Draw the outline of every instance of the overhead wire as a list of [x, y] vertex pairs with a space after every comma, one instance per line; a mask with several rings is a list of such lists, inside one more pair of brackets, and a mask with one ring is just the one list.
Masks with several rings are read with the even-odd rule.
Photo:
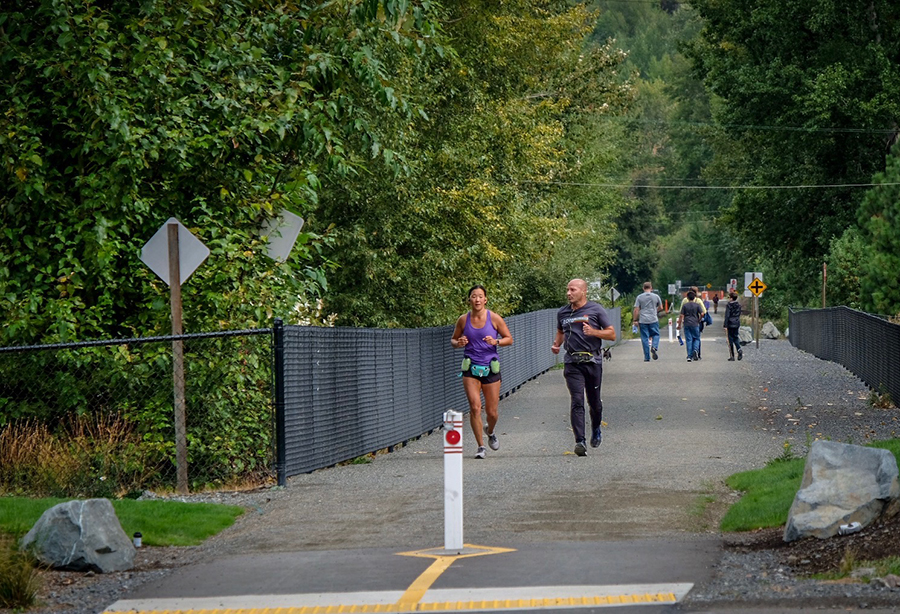
[[827, 133], [880, 134], [895, 134], [900, 132], [900, 128], [886, 128], [882, 129], [870, 128], [844, 128], [826, 127], [818, 128], [798, 126], [786, 126], [755, 124], [727, 124], [712, 122], [708, 122], [673, 120], [661, 120], [633, 118], [609, 115], [603, 118], [607, 121], [616, 121], [626, 123], [630, 122], [673, 127], [684, 126], [714, 128], [720, 128], [782, 132]]
[[694, 185], [687, 184], [673, 185], [640, 184], [624, 183], [606, 183], [547, 181], [543, 182], [530, 180], [518, 182], [524, 184], [606, 188], [617, 189], [659, 189], [664, 190], [673, 189], [696, 190], [775, 190], [798, 189], [833, 189], [856, 188], [869, 188], [879, 186], [898, 186], [900, 182], [868, 183], [838, 184], [816, 184], [782, 185]]

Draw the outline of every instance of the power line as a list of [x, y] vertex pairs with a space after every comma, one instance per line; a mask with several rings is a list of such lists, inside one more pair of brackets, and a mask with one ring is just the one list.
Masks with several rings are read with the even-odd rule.
[[710, 122], [662, 120], [643, 119], [609, 115], [604, 118], [610, 121], [631, 122], [672, 127], [684, 126], [751, 130], [781, 132], [826, 133], [880, 134], [897, 134], [900, 129], [887, 128], [883, 129], [865, 128], [835, 128], [831, 127], [815, 128], [796, 126], [759, 125], [751, 124], [726, 124]]
[[664, 185], [642, 184], [595, 183], [579, 182], [553, 182], [521, 181], [522, 184], [548, 185], [584, 187], [590, 187], [624, 189], [632, 189], [636, 188], [669, 190], [673, 189], [696, 190], [777, 190], [800, 189], [834, 189], [857, 188], [869, 188], [879, 186], [899, 186], [900, 182], [840, 184], [812, 184], [790, 185], [727, 185], [719, 186], [697, 185]]

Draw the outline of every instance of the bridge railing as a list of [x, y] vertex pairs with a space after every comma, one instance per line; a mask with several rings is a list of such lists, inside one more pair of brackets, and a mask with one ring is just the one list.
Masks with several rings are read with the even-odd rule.
[[[450, 346], [453, 326], [418, 329], [384, 329], [328, 328], [285, 326], [280, 334], [276, 325], [276, 381], [279, 355], [283, 356], [283, 390], [276, 389], [276, 408], [283, 445], [279, 446], [278, 470], [279, 482], [285, 477], [311, 471], [397, 445], [438, 428], [446, 410], [468, 411], [468, 406], [459, 375], [463, 352]], [[555, 308], [505, 318], [514, 341], [513, 345], [500, 350], [502, 382], [500, 391], [501, 399], [557, 364], [563, 358], [550, 352], [557, 325]], [[620, 338], [621, 308], [608, 310]]]
[[831, 308], [801, 310], [789, 309], [789, 338], [792, 345], [819, 358], [840, 364], [853, 373], [877, 393], [889, 393], [895, 403], [900, 403], [900, 325], [893, 323], [882, 317], [840, 306]]

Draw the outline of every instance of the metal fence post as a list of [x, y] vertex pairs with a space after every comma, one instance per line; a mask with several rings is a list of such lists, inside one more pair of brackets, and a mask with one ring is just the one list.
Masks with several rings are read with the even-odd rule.
[[273, 336], [274, 352], [275, 401], [276, 437], [276, 470], [278, 486], [286, 486], [286, 439], [285, 416], [284, 367], [284, 326], [281, 318], [276, 318], [274, 322]]

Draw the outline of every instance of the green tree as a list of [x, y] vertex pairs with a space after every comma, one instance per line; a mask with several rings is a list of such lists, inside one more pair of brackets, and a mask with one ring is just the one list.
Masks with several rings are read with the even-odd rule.
[[284, 207], [305, 216], [316, 205], [321, 182], [347, 176], [367, 165], [396, 165], [396, 160], [373, 118], [389, 115], [410, 118], [421, 105], [400, 95], [388, 71], [396, 57], [426, 58], [439, 52], [433, 4], [388, 0], [349, 0], [311, 6], [262, 0], [167, 0], [112, 4], [90, 0], [9, 0], [0, 12], [0, 155], [4, 180], [0, 189], [0, 306], [8, 321], [0, 333], [0, 343], [68, 340], [103, 335], [121, 335], [168, 331], [167, 289], [138, 259], [140, 248], [169, 216], [177, 217], [205, 242], [213, 253], [183, 289], [187, 331], [265, 323], [276, 313], [290, 318], [326, 288], [326, 272], [330, 266], [325, 228], [301, 235], [299, 247], [285, 264], [274, 264], [265, 257], [258, 228]]
[[615, 232], [610, 221], [621, 199], [574, 185], [615, 162], [617, 131], [602, 127], [600, 117], [621, 110], [631, 91], [616, 75], [623, 56], [608, 46], [585, 45], [594, 18], [580, 5], [569, 7], [533, 0], [501, 4], [477, 1], [447, 2], [446, 34], [454, 41], [445, 63], [430, 82], [417, 84], [426, 102], [421, 119], [396, 126], [397, 149], [407, 164], [399, 173], [373, 172], [330, 186], [315, 217], [333, 223], [342, 265], [332, 277], [327, 303], [344, 324], [371, 326], [428, 326], [448, 323], [465, 308], [465, 291], [474, 283], [486, 284], [492, 307], [506, 314], [560, 303], [566, 270], [595, 273], [606, 266]]
[[[705, 169], [708, 182], [753, 186], [837, 186], [869, 183], [873, 174], [884, 168], [885, 154], [895, 138], [900, 107], [894, 93], [900, 83], [900, 7], [885, 0], [837, 4], [824, 0], [795, 3], [764, 0], [748, 3], [735, 0], [699, 0], [691, 4], [705, 22], [700, 35], [685, 47], [697, 74], [720, 103], [714, 106], [714, 118], [722, 129], [714, 143], [716, 160]], [[863, 192], [850, 186], [808, 189], [749, 189], [736, 191], [726, 221], [754, 253], [767, 259], [781, 275], [788, 267], [799, 268], [795, 280], [784, 288], [788, 301], [804, 303], [816, 296], [814, 280], [831, 241], [855, 221]]]
[[863, 309], [879, 314], [890, 315], [900, 314], [900, 218], [900, 158], [893, 154], [888, 160], [885, 172], [877, 175], [876, 180], [879, 186], [867, 192], [860, 209], [859, 220], [864, 248], [861, 260], [860, 297]]

